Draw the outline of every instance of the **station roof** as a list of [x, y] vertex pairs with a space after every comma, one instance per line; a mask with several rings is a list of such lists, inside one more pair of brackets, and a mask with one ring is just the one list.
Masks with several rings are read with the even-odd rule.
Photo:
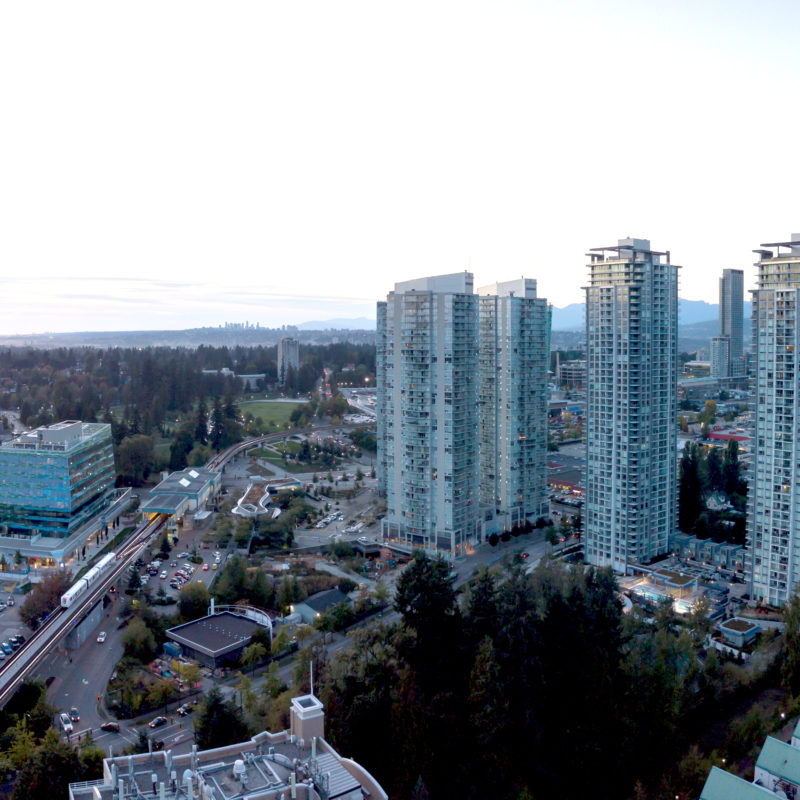
[[142, 506], [140, 510], [146, 514], [154, 514], [159, 513], [173, 515], [179, 515], [184, 511], [188, 503], [188, 497], [184, 495], [173, 493], [160, 493], [152, 495]]
[[190, 468], [173, 473], [163, 480], [152, 490], [151, 494], [177, 494], [195, 496], [199, 494], [209, 486], [218, 483], [221, 473], [200, 467], [190, 467]]

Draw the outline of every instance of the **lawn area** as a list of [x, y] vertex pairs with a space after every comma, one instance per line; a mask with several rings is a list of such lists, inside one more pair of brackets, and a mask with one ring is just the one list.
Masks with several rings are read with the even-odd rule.
[[[252, 414], [254, 418], [260, 417], [266, 425], [273, 421], [277, 425], [285, 425], [289, 420], [291, 414], [297, 404], [288, 402], [266, 401], [250, 401], [239, 403], [237, 406], [238, 410], [244, 415], [248, 413]], [[299, 401], [301, 405], [306, 401]]]

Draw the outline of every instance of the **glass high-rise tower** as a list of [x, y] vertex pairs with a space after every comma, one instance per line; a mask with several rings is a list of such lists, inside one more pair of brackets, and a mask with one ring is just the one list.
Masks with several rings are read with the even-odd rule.
[[752, 385], [753, 443], [748, 504], [748, 540], [753, 597], [779, 607], [788, 600], [800, 577], [800, 421], [798, 405], [798, 382], [800, 368], [800, 234], [792, 234], [791, 241], [760, 245], [757, 288], [753, 293], [753, 370]]
[[[717, 342], [717, 361], [716, 372], [712, 363], [712, 376], [717, 377], [739, 376], [744, 375], [743, 328], [743, 296], [744, 274], [742, 270], [725, 269], [719, 281], [719, 336], [712, 340], [712, 362], [715, 343]], [[727, 364], [723, 363], [721, 355], [727, 349]]]
[[469, 273], [457, 273], [398, 283], [378, 309], [377, 350], [378, 412], [378, 462], [379, 490], [386, 496], [387, 512], [382, 524], [382, 536], [388, 540], [452, 557], [464, 554], [467, 545], [478, 541], [482, 529], [478, 501], [478, 298], [473, 292], [473, 276]]
[[508, 525], [519, 524], [528, 518], [533, 521], [548, 514], [546, 463], [548, 398], [547, 375], [549, 367], [550, 309], [545, 299], [536, 297], [536, 280], [522, 278], [517, 280], [493, 284], [479, 289], [479, 422], [480, 498], [482, 505]]
[[609, 566], [623, 574], [632, 563], [645, 563], [666, 552], [677, 521], [677, 383], [678, 267], [670, 263], [669, 253], [652, 252], [648, 239], [621, 239], [616, 246], [591, 249], [588, 285], [586, 289], [586, 335], [587, 357], [585, 553], [588, 563]]

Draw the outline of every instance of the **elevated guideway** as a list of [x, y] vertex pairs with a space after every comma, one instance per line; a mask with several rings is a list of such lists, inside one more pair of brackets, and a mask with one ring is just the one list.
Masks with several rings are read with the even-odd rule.
[[79, 598], [69, 608], [57, 607], [21, 647], [6, 660], [0, 669], [0, 709], [5, 705], [24, 680], [40, 664], [52, 647], [71, 631], [76, 623], [87, 613], [124, 574], [142, 550], [160, 530], [166, 520], [163, 515], [149, 520], [133, 533], [126, 544], [119, 550], [113, 567], [91, 586], [87, 594]]

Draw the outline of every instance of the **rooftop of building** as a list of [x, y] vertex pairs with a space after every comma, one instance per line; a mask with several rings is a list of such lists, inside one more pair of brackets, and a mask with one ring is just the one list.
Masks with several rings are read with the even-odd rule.
[[341, 592], [337, 587], [332, 589], [323, 591], [311, 596], [302, 602], [307, 606], [316, 612], [323, 613], [337, 604], [347, 600], [347, 596]]
[[70, 452], [93, 438], [107, 437], [110, 442], [111, 434], [111, 426], [106, 423], [86, 423], [75, 420], [65, 420], [48, 426], [43, 426], [21, 434], [7, 442], [2, 444], [2, 449], [51, 453], [56, 452]]
[[163, 513], [173, 515], [180, 515], [185, 509], [188, 504], [188, 498], [186, 495], [174, 493], [163, 493], [159, 492], [151, 496], [140, 508], [141, 512], [145, 514], [158, 514]]
[[[320, 736], [306, 742], [287, 731], [275, 734], [261, 732], [248, 741], [205, 751], [196, 750], [186, 755], [173, 755], [172, 750], [129, 756], [110, 757], [103, 761], [103, 777], [96, 781], [70, 785], [70, 800], [124, 800], [137, 797], [159, 797], [169, 800], [201, 797], [212, 800], [277, 800], [281, 797], [296, 797], [300, 800], [362, 800], [365, 796], [386, 800], [386, 794], [372, 776], [353, 760], [343, 758]], [[292, 700], [292, 717], [323, 714], [322, 704], [311, 694]]]
[[717, 767], [713, 767], [707, 779], [700, 796], [700, 800], [766, 800], [770, 798], [775, 800], [776, 795], [769, 790], [740, 778]]
[[258, 630], [264, 629], [261, 625], [245, 616], [226, 611], [198, 619], [167, 630], [168, 637], [174, 641], [214, 657], [218, 657], [241, 646]]
[[165, 478], [152, 490], [151, 494], [196, 494], [202, 491], [210, 484], [219, 480], [220, 473], [200, 467], [190, 467], [184, 470], [174, 472]]
[[462, 272], [427, 277], [396, 283], [393, 292], [397, 294], [413, 292], [432, 292], [454, 294], [473, 294], [474, 279], [472, 273]]

